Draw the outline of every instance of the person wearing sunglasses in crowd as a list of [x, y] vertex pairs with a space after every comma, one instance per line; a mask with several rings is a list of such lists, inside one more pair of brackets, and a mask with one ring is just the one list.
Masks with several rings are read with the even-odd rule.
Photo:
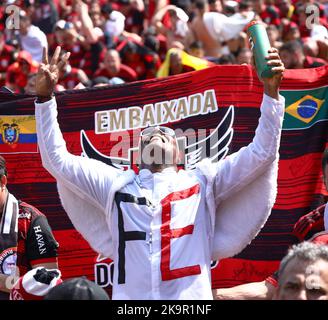
[[174, 130], [163, 126], [146, 128], [141, 132], [138, 157], [139, 173], [129, 170], [123, 171], [93, 159], [73, 155], [68, 152], [57, 120], [57, 105], [53, 93], [58, 77], [58, 70], [68, 61], [69, 52], [59, 59], [61, 47], [57, 47], [49, 64], [46, 50], [37, 76], [36, 87], [37, 98], [35, 102], [38, 140], [43, 165], [56, 179], [62, 204], [75, 227], [98, 253], [110, 258], [115, 262], [112, 299], [161, 299], [212, 299], [211, 284], [211, 257], [219, 259], [237, 254], [254, 238], [265, 222], [275, 200], [278, 152], [284, 108], [284, 99], [278, 94], [284, 68], [276, 49], [272, 48], [268, 53], [268, 64], [273, 66], [274, 76], [264, 80], [264, 94], [259, 123], [253, 143], [217, 163], [212, 163], [208, 158], [201, 161], [194, 170], [178, 170], [179, 154], [178, 142]]

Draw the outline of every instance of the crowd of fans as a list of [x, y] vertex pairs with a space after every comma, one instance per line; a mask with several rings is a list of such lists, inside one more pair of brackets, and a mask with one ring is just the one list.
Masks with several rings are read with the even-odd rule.
[[[317, 2], [310, 0], [122, 0], [6, 0], [0, 7], [0, 86], [6, 85], [11, 91], [34, 94], [35, 73], [42, 58], [42, 47], [48, 47], [50, 55], [59, 44], [63, 49], [63, 54], [67, 51], [71, 52], [70, 63], [61, 70], [60, 80], [56, 91], [94, 86], [118, 84], [186, 72], [205, 67], [217, 64], [251, 64], [252, 54], [250, 50], [246, 32], [246, 25], [253, 19], [261, 20], [265, 23], [271, 44], [279, 50], [286, 68], [308, 68], [321, 66], [328, 63], [328, 2], [324, 0]], [[10, 27], [10, 18], [17, 20], [17, 10], [7, 10], [11, 4], [19, 7], [18, 26]]]

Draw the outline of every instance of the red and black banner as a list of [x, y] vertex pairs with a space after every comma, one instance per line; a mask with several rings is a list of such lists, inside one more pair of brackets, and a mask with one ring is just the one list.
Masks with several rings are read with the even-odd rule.
[[[258, 122], [263, 91], [263, 86], [251, 68], [244, 66], [217, 66], [173, 77], [136, 82], [117, 86], [63, 92], [57, 94], [59, 116], [58, 120], [69, 150], [72, 154], [88, 156], [114, 162], [125, 167], [130, 165], [137, 170], [134, 164], [138, 143], [140, 128], [153, 124], [165, 124], [184, 133], [191, 129], [208, 135], [222, 123], [220, 135], [224, 136], [229, 128], [224, 122], [227, 116], [231, 117], [233, 132], [226, 141], [228, 153], [232, 153], [251, 142]], [[326, 194], [322, 179], [321, 158], [328, 141], [328, 66], [315, 69], [297, 70], [286, 70], [280, 93], [286, 98], [286, 107], [280, 151], [278, 183], [278, 195], [271, 216], [260, 233], [245, 250], [235, 257], [221, 261], [217, 264], [213, 263], [213, 287], [227, 287], [247, 282], [263, 280], [274, 271], [290, 245], [297, 241], [291, 234], [294, 224], [300, 217], [324, 202]], [[42, 166], [37, 145], [33, 96], [0, 93], [0, 153], [7, 160], [9, 176], [9, 190], [18, 198], [36, 207], [46, 215], [60, 245], [59, 264], [64, 279], [84, 275], [105, 287], [110, 287], [110, 273], [113, 266], [109, 260], [100, 258], [73, 227], [60, 203], [55, 181]]]

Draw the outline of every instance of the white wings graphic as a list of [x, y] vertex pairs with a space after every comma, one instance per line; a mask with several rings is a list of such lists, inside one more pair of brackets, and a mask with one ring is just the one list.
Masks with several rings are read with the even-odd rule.
[[[180, 150], [185, 153], [182, 162], [186, 170], [193, 170], [198, 162], [205, 158], [209, 158], [213, 162], [217, 162], [225, 157], [229, 150], [229, 146], [233, 137], [233, 129], [232, 127], [234, 119], [234, 108], [232, 104], [226, 112], [220, 123], [218, 125], [209, 135], [203, 138], [198, 136], [192, 139], [185, 136], [177, 138]], [[138, 147], [130, 148], [129, 151], [128, 158], [114, 157], [105, 155], [95, 148], [87, 136], [84, 130], [81, 130], [80, 138], [81, 138], [82, 155], [91, 158], [101, 161], [118, 169], [123, 169], [125, 166], [130, 168], [132, 164], [133, 154], [138, 151]]]
[[196, 164], [205, 158], [209, 158], [213, 162], [217, 162], [226, 156], [229, 150], [229, 146], [233, 137], [233, 128], [232, 128], [234, 117], [234, 109], [232, 105], [228, 109], [226, 113], [221, 121], [215, 129], [206, 137], [194, 143], [187, 145], [185, 149], [185, 168], [191, 170], [195, 168]]

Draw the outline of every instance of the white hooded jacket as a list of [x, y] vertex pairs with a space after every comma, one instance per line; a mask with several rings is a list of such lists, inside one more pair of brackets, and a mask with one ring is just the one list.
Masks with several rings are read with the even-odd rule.
[[153, 174], [148, 170], [141, 170], [137, 176], [132, 170], [121, 171], [98, 161], [73, 155], [68, 152], [57, 121], [57, 108], [55, 99], [36, 105], [37, 134], [43, 165], [57, 180], [59, 194], [64, 208], [76, 229], [81, 233], [95, 251], [114, 260], [113, 299], [212, 299], [210, 259], [222, 259], [237, 254], [250, 243], [264, 225], [270, 213], [276, 197], [277, 185], [278, 153], [284, 109], [284, 98], [280, 96], [279, 101], [264, 95], [261, 110], [261, 117], [252, 143], [218, 163], [214, 164], [207, 159], [203, 160], [196, 169], [191, 171], [166, 169], [162, 172]]

